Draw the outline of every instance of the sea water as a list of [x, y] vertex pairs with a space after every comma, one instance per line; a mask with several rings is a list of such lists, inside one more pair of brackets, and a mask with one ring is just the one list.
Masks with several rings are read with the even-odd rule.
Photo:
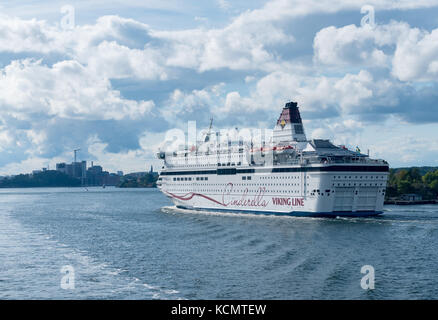
[[[156, 189], [124, 189], [108, 188], [54, 188], [0, 189], [0, 299], [421, 299], [438, 299], [438, 205], [403, 206], [386, 206], [382, 216], [366, 218], [310, 218], [189, 211], [175, 208], [169, 200]], [[364, 277], [372, 277], [374, 289], [362, 286]], [[364, 266], [371, 266], [373, 274], [360, 272]]]

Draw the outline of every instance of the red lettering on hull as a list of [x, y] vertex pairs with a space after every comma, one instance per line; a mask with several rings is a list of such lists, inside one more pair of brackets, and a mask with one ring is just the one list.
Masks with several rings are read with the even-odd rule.
[[278, 205], [283, 206], [287, 205], [288, 206], [304, 206], [304, 199], [302, 198], [272, 198], [272, 201], [274, 205]]
[[233, 183], [228, 183], [225, 188], [222, 197], [222, 203], [226, 206], [249, 207], [266, 207], [268, 204], [270, 202], [264, 199], [264, 195], [266, 191], [266, 187], [260, 187], [256, 194], [254, 196], [248, 197], [248, 189], [246, 188], [244, 192], [240, 197], [232, 195], [233, 187]]

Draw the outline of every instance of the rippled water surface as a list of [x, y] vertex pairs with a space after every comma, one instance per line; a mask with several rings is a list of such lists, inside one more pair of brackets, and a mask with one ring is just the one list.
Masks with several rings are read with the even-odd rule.
[[[202, 213], [176, 209], [157, 189], [76, 188], [0, 189], [0, 299], [263, 299], [438, 299], [438, 205], [409, 206], [386, 206], [383, 216], [372, 218], [301, 218], [238, 214]], [[366, 291], [360, 287], [362, 265], [372, 265], [375, 270], [375, 289]], [[59, 270], [66, 265], [73, 266], [75, 275], [75, 288], [71, 290], [62, 289], [60, 283], [64, 274]]]

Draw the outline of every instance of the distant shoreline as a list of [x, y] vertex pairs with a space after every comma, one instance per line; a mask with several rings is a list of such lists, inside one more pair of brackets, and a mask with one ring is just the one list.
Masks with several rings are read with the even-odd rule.
[[156, 187], [156, 182], [158, 178], [158, 173], [154, 172], [144, 172], [128, 174], [123, 176], [110, 175], [109, 178], [104, 176], [96, 175], [91, 176], [88, 178], [82, 178], [74, 177], [64, 172], [56, 170], [47, 170], [30, 174], [21, 174], [9, 177], [0, 177], [0, 188], [32, 188], [39, 187], [43, 188], [58, 187], [73, 187], [77, 188], [86, 187], [107, 187], [111, 186], [123, 188], [147, 188]]
[[413, 205], [432, 204], [438, 204], [438, 200], [419, 200], [415, 201], [397, 200], [385, 200], [384, 203], [386, 205]]

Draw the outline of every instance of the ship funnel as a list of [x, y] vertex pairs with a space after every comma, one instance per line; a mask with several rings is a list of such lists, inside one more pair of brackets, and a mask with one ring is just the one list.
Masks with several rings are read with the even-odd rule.
[[273, 134], [273, 143], [276, 144], [283, 143], [287, 143], [292, 141], [303, 142], [307, 141], [304, 130], [300, 114], [299, 109], [296, 102], [288, 102], [283, 109], [281, 114], [277, 121]]

